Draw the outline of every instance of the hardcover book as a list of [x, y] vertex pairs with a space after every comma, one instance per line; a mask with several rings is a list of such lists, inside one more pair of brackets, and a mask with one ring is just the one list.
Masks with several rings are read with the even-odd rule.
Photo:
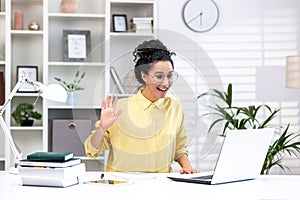
[[81, 163], [81, 159], [79, 158], [73, 158], [67, 161], [55, 162], [43, 161], [39, 161], [21, 160], [19, 163], [20, 166], [24, 166], [39, 167], [37, 166], [44, 167], [67, 167], [79, 164]]
[[61, 168], [57, 167], [26, 167], [20, 166], [19, 169], [19, 174], [22, 178], [24, 176], [27, 177], [31, 177], [50, 178], [63, 179], [67, 178], [76, 177], [84, 175], [86, 171], [86, 167], [84, 163], [80, 163], [80, 164], [68, 167]]
[[27, 186], [41, 186], [60, 187], [66, 187], [78, 184], [79, 183], [79, 179], [78, 177], [74, 177], [63, 179], [50, 178], [38, 177], [23, 176], [22, 178], [21, 176], [22, 184], [22, 185]]
[[73, 153], [71, 152], [36, 152], [27, 156], [27, 160], [34, 161], [65, 161], [69, 160], [73, 158]]

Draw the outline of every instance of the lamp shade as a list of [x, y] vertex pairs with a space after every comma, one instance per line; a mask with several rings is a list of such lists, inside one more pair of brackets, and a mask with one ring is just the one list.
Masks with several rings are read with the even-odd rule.
[[287, 56], [286, 59], [286, 87], [289, 88], [300, 88], [300, 56], [298, 55], [294, 55], [296, 56]]
[[55, 101], [62, 102], [66, 102], [67, 98], [67, 93], [65, 89], [60, 85], [56, 84], [50, 84], [42, 87], [44, 88], [40, 89], [42, 90], [41, 95], [44, 99]]

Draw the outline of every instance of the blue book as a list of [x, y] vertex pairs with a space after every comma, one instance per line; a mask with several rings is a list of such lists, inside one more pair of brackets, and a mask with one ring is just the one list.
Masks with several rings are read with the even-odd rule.
[[60, 161], [60, 162], [65, 161], [67, 161], [73, 158], [73, 153], [71, 152], [37, 152], [27, 155], [27, 160], [32, 161], [51, 161], [55, 162]]

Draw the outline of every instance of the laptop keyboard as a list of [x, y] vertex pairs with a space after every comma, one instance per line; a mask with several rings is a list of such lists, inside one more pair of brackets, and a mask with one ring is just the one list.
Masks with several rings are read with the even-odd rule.
[[197, 181], [197, 179], [201, 180], [212, 179], [213, 175], [208, 175], [206, 176], [193, 177], [190, 179], [196, 179]]

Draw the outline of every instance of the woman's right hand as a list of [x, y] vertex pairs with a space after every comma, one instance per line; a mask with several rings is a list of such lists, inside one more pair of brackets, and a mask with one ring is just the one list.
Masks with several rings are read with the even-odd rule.
[[100, 121], [100, 126], [104, 132], [114, 123], [122, 112], [122, 110], [118, 110], [116, 113], [116, 107], [118, 99], [118, 97], [114, 97], [113, 93], [110, 97], [110, 95], [107, 96], [105, 101], [103, 100], [101, 104], [101, 114], [100, 118], [101, 122]]

